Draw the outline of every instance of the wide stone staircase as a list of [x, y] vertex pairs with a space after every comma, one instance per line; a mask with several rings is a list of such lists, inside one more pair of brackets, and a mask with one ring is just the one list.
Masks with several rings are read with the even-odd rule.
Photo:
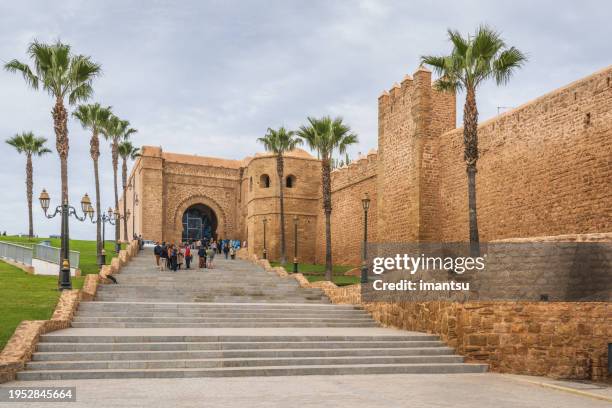
[[96, 379], [105, 378], [152, 378], [337, 374], [432, 373], [470, 373], [486, 371], [487, 365], [464, 363], [462, 358], [432, 335], [382, 328], [360, 307], [351, 305], [333, 305], [321, 290], [315, 289], [302, 289], [294, 279], [284, 279], [246, 261], [216, 259], [216, 269], [198, 269], [160, 272], [154, 267], [152, 254], [145, 250], [117, 275], [118, 285], [100, 285], [95, 301], [81, 303], [71, 328], [43, 335], [30, 362], [18, 375], [19, 380]]

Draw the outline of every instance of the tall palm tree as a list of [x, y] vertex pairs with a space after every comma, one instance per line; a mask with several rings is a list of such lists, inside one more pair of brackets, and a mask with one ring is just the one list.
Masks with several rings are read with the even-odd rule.
[[93, 104], [79, 105], [73, 115], [81, 124], [84, 129], [88, 129], [92, 131], [92, 135], [90, 141], [90, 155], [93, 161], [94, 169], [95, 186], [96, 196], [96, 215], [97, 219], [96, 228], [96, 239], [98, 260], [102, 252], [101, 221], [101, 204], [100, 193], [99, 170], [98, 162], [100, 155], [99, 135], [108, 120], [112, 114], [111, 107], [103, 107], [98, 103]]
[[476, 90], [478, 86], [488, 79], [494, 79], [499, 86], [507, 83], [516, 69], [520, 68], [527, 60], [525, 55], [514, 47], [508, 47], [498, 33], [484, 24], [477, 29], [475, 35], [465, 38], [456, 30], [448, 30], [448, 36], [453, 46], [451, 54], [446, 56], [425, 56], [421, 57], [423, 63], [430, 65], [440, 77], [435, 85], [438, 90], [451, 91], [464, 90], [466, 94], [463, 119], [464, 158], [467, 168], [468, 183], [469, 235], [471, 246], [474, 251], [479, 252], [479, 235], [477, 221], [476, 190], [476, 183], [477, 161], [479, 157], [478, 146], [478, 113], [476, 101]]
[[[127, 160], [130, 159], [135, 160], [140, 154], [140, 149], [136, 147], [128, 140], [123, 140], [118, 146], [118, 153], [122, 160], [122, 177], [123, 199], [123, 214], [126, 215], [127, 213]], [[126, 240], [128, 240], [127, 229], [127, 218], [125, 218], [123, 223], [124, 227], [124, 236]]]
[[262, 143], [267, 151], [274, 153], [276, 157], [276, 167], [279, 184], [280, 223], [280, 234], [281, 238], [280, 259], [281, 265], [286, 265], [286, 249], [285, 226], [284, 201], [284, 153], [292, 150], [297, 146], [302, 144], [302, 140], [296, 136], [296, 132], [288, 130], [281, 126], [277, 131], [269, 127], [266, 134], [263, 138], [258, 138], [258, 141]]
[[[102, 129], [103, 134], [107, 140], [111, 141], [112, 157], [114, 184], [115, 210], [118, 210], [119, 204], [117, 175], [119, 154], [118, 147], [120, 142], [129, 138], [129, 136], [138, 131], [130, 127], [129, 121], [120, 119], [114, 115], [111, 116]], [[120, 238], [120, 224], [118, 221], [115, 226], [115, 244], [116, 250], [118, 253]]]
[[28, 65], [17, 60], [12, 60], [5, 65], [5, 69], [10, 72], [20, 72], [28, 85], [35, 89], [41, 87], [56, 99], [52, 112], [56, 137], [56, 146], [61, 162], [62, 201], [66, 202], [68, 198], [67, 171], [67, 161], [69, 146], [67, 122], [67, 113], [64, 103], [66, 96], [70, 105], [88, 99], [93, 93], [92, 80], [101, 73], [100, 65], [92, 62], [90, 58], [82, 55], [73, 55], [69, 45], [58, 42], [54, 44], [44, 44], [35, 40], [28, 48], [28, 53], [34, 64], [34, 70]]
[[[33, 62], [33, 69], [27, 64], [15, 59], [5, 64], [5, 69], [10, 72], [20, 72], [27, 84], [34, 89], [41, 87], [55, 99], [55, 104], [52, 110], [56, 140], [56, 149], [60, 158], [62, 203], [68, 203], [68, 171], [67, 162], [69, 147], [67, 120], [67, 112], [64, 104], [66, 96], [70, 105], [89, 99], [93, 93], [92, 83], [94, 78], [101, 74], [101, 67], [87, 56], [72, 54], [70, 46], [59, 41], [53, 44], [44, 44], [35, 40], [29, 45], [27, 53]], [[63, 259], [69, 259], [68, 223], [65, 223], [62, 233], [62, 249]]]
[[17, 134], [5, 142], [14, 147], [18, 153], [22, 153], [26, 155], [26, 190], [28, 207], [29, 235], [30, 239], [34, 236], [33, 225], [32, 207], [33, 187], [33, 171], [32, 156], [41, 156], [52, 151], [44, 146], [48, 139], [41, 137], [37, 137], [31, 132], [22, 132], [21, 134]]
[[323, 206], [325, 218], [326, 254], [326, 279], [332, 281], [332, 255], [331, 232], [331, 214], [332, 210], [331, 199], [331, 163], [333, 154], [336, 150], [340, 154], [345, 154], [348, 146], [358, 142], [357, 135], [353, 133], [348, 125], [344, 124], [341, 117], [332, 118], [328, 116], [319, 119], [308, 117], [308, 124], [301, 126], [297, 134], [306, 141], [310, 148], [316, 151], [321, 161], [321, 163]]

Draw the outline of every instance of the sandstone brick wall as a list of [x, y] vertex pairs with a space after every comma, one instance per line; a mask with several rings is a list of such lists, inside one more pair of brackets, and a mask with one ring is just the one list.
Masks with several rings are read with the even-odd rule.
[[436, 178], [438, 178], [437, 163], [433, 160], [435, 156], [435, 147], [430, 141], [440, 132], [454, 128], [455, 124], [455, 95], [448, 93], [442, 93], [432, 89], [431, 72], [421, 67], [414, 73], [413, 77], [406, 76], [401, 84], [395, 84], [389, 92], [385, 92], [379, 99], [378, 174], [378, 238], [380, 242], [395, 242], [436, 239], [430, 231], [421, 227], [425, 224], [435, 226], [438, 220], [435, 211], [437, 200]]
[[[359, 158], [349, 165], [340, 169], [332, 171], [332, 215], [331, 219], [332, 231], [332, 257], [334, 264], [345, 265], [357, 265], [361, 263], [362, 244], [364, 235], [362, 198], [368, 192], [371, 202], [368, 217], [368, 239], [375, 242], [377, 238], [377, 152], [373, 150], [366, 155]], [[317, 225], [317, 263], [325, 263], [325, 226], [321, 200], [319, 204], [319, 221]]]
[[470, 303], [430, 302], [419, 303], [406, 302], [402, 303], [369, 303], [364, 306], [376, 319], [386, 326], [437, 334], [450, 346], [466, 357], [467, 361], [488, 363], [492, 371], [519, 374], [542, 375], [558, 378], [605, 380], [607, 375], [607, 345], [612, 337], [612, 303], [535, 303], [513, 302]]
[[[612, 66], [601, 71], [541, 97], [514, 110], [481, 124], [479, 128], [480, 159], [478, 163], [477, 185], [479, 226], [482, 241], [502, 238], [612, 231], [612, 87], [610, 83], [612, 76]], [[441, 226], [441, 239], [445, 241], [462, 241], [468, 237], [467, 188], [465, 169], [462, 158], [462, 135], [460, 129], [440, 135], [436, 157], [440, 161], [439, 190], [441, 205], [439, 209], [439, 222]]]
[[[286, 187], [286, 177], [291, 175], [295, 177], [295, 185], [291, 188], [284, 188], [286, 248], [287, 260], [292, 263], [294, 252], [294, 228], [293, 217], [298, 216], [298, 258], [300, 262], [314, 262], [317, 239], [317, 219], [319, 208], [320, 186], [320, 162], [301, 149], [288, 153], [284, 160], [284, 184]], [[242, 180], [244, 196], [243, 206], [246, 210], [245, 231], [247, 235], [249, 253], [263, 257], [263, 218], [267, 219], [266, 230], [266, 248], [269, 260], [278, 260], [280, 256], [280, 233], [279, 182], [276, 170], [276, 158], [270, 154], [261, 154], [246, 160]], [[270, 179], [270, 187], [263, 188], [261, 175], [267, 175]]]

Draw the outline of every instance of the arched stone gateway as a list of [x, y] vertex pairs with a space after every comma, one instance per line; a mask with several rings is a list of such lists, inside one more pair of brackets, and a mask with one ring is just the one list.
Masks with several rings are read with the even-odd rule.
[[173, 221], [174, 236], [181, 237], [181, 240], [194, 239], [200, 239], [204, 237], [227, 237], [227, 218], [221, 206], [212, 199], [202, 195], [197, 195], [188, 198], [178, 204], [174, 213]]
[[[279, 234], [280, 230], [279, 188], [282, 183], [286, 185], [286, 180], [279, 181], [276, 175], [276, 157], [271, 153], [260, 154], [240, 160], [233, 160], [165, 152], [159, 147], [143, 146], [141, 156], [137, 159], [128, 182], [133, 187], [126, 196], [128, 206], [134, 216], [129, 219], [128, 229], [142, 235], [143, 239], [173, 243], [209, 236], [218, 238], [246, 241], [249, 252], [261, 256], [263, 249], [263, 219], [267, 221], [266, 242], [267, 257], [277, 260], [280, 252]], [[285, 229], [287, 248], [294, 248], [294, 235], [290, 229], [294, 215], [299, 218], [299, 234], [304, 240], [299, 246], [299, 259], [308, 262], [314, 262], [317, 243], [317, 219], [321, 208], [317, 197], [320, 193], [320, 162], [304, 151], [296, 150], [285, 154], [285, 168], [288, 186], [284, 191], [284, 204], [285, 218], [288, 224]]]
[[184, 212], [182, 222], [183, 226], [182, 239], [183, 242], [194, 241], [205, 239], [217, 238], [217, 234], [216, 232], [218, 225], [217, 217], [214, 211], [208, 206], [201, 204], [197, 204], [190, 207]]

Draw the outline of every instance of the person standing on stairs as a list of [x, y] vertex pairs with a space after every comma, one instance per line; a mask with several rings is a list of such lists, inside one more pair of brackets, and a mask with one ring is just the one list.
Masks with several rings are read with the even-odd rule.
[[185, 259], [186, 269], [190, 269], [191, 259], [192, 261], [191, 250], [191, 246], [190, 244], [186, 244], [185, 247]]
[[216, 250], [211, 246], [208, 248], [206, 252], [207, 258], [207, 266], [209, 269], [213, 269], [213, 262]]
[[160, 271], [164, 271], [167, 269], [168, 265], [168, 248], [165, 242], [162, 242], [160, 253], [160, 263], [159, 268], [160, 266]]
[[201, 244], [197, 251], [198, 256], [199, 268], [206, 268], [206, 248], [202, 245]]
[[162, 248], [158, 241], [156, 244], [154, 248], [154, 254], [157, 268], [161, 267], [160, 266], [160, 260], [161, 252]]

